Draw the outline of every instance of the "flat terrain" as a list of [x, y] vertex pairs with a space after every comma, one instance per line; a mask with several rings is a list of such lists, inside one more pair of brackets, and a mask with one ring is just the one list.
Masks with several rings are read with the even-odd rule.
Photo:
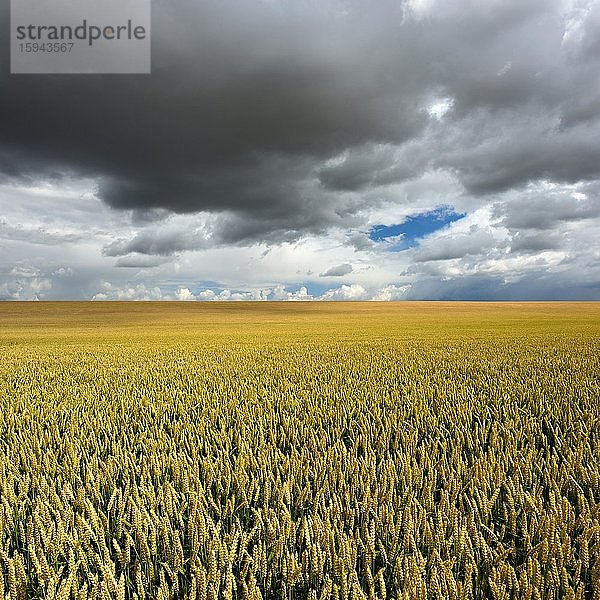
[[600, 303], [420, 303], [0, 303], [0, 598], [203, 598], [297, 598], [349, 600], [356, 598], [600, 598]]
[[429, 340], [468, 339], [483, 339], [493, 336], [521, 339], [527, 336], [577, 335], [598, 334], [600, 326], [600, 303], [508, 303], [412, 302], [394, 303], [372, 302], [233, 302], [211, 303], [139, 302], [53, 302], [49, 303], [0, 303], [0, 343], [39, 343], [65, 340], [73, 344], [137, 338], [156, 344], [196, 340], [205, 344], [224, 340], [235, 343], [242, 338], [254, 338], [267, 344], [280, 341], [289, 342], [300, 336], [314, 343], [342, 340], [399, 340], [416, 341], [424, 337]]

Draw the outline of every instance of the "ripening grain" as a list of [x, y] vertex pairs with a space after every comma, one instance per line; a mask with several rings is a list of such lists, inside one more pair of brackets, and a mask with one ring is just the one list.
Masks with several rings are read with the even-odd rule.
[[513, 598], [600, 598], [600, 304], [126, 304], [1, 304], [0, 312], [0, 598], [14, 600], [45, 598], [153, 599], [307, 598], [311, 600]]

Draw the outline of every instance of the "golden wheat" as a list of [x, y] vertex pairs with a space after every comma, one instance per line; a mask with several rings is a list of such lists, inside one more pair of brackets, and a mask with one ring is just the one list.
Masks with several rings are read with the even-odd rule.
[[234, 306], [126, 305], [0, 306], [0, 599], [238, 599], [298, 598], [314, 600], [499, 599], [600, 598], [600, 307], [596, 305], [456, 305]]

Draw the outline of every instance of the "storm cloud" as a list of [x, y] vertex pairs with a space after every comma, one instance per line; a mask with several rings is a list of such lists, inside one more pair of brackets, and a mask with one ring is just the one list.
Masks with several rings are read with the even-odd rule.
[[[73, 171], [101, 177], [100, 195], [110, 206], [122, 208], [158, 207], [180, 212], [229, 210], [290, 216], [290, 224], [303, 208], [303, 193], [317, 168], [325, 187], [348, 189], [409, 177], [427, 162], [362, 150], [365, 144], [390, 144], [400, 148], [410, 141], [433, 142], [426, 136], [428, 99], [441, 94], [455, 99], [446, 131], [437, 133], [460, 143], [449, 156], [438, 155], [434, 146], [426, 153], [432, 165], [452, 167], [473, 189], [495, 189], [541, 176], [570, 181], [597, 176], [600, 147], [592, 130], [581, 136], [570, 131], [582, 122], [596, 125], [597, 78], [598, 54], [593, 46], [598, 5], [590, 5], [586, 23], [569, 39], [569, 20], [562, 1], [529, 2], [431, 3], [430, 13], [422, 14], [408, 2], [363, 2], [285, 3], [178, 0], [153, 7], [152, 76], [5, 76], [0, 104], [3, 169], [6, 175], [22, 176]], [[532, 120], [518, 140], [501, 136], [501, 128], [514, 122], [512, 110]], [[320, 167], [322, 162], [352, 148], [363, 153], [353, 162], [350, 156], [339, 168]], [[484, 132], [477, 128], [480, 111], [490, 112]]]
[[323, 160], [347, 148], [373, 141], [403, 142], [419, 134], [426, 122], [414, 100], [423, 87], [407, 53], [411, 41], [396, 36], [403, 11], [395, 10], [396, 26], [380, 31], [382, 13], [370, 17], [374, 22], [364, 30], [361, 21], [367, 7], [356, 7], [349, 16], [341, 17], [333, 5], [323, 9], [279, 7], [265, 3], [193, 2], [157, 3], [153, 14], [152, 76], [4, 76], [0, 128], [2, 167], [6, 176], [23, 178], [73, 172], [100, 177], [99, 196], [113, 208], [164, 208], [175, 212], [218, 211], [230, 210], [276, 218], [284, 216], [292, 226], [311, 199], [304, 194], [315, 167]]

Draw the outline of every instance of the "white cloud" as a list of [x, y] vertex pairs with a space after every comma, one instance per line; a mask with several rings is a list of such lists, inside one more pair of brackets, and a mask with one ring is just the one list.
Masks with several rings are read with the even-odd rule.
[[343, 300], [364, 300], [369, 299], [367, 291], [362, 285], [356, 284], [352, 284], [350, 285], [343, 285], [338, 288], [328, 290], [319, 298], [326, 301]]
[[306, 286], [302, 286], [296, 290], [287, 289], [284, 285], [277, 285], [272, 288], [241, 290], [233, 290], [226, 288], [218, 290], [205, 289], [194, 293], [188, 288], [179, 288], [173, 294], [156, 287], [148, 289], [142, 284], [132, 287], [117, 288], [106, 281], [99, 292], [94, 295], [93, 299], [98, 301], [115, 300], [164, 300], [210, 302], [225, 301], [229, 302], [242, 301], [344, 301], [368, 300], [375, 301], [392, 301], [405, 299], [406, 293], [410, 289], [409, 285], [400, 286], [392, 285], [369, 290], [358, 284], [344, 285], [326, 290], [322, 295], [310, 295]]
[[177, 300], [184, 301], [191, 301], [195, 300], [195, 297], [193, 293], [187, 288], [179, 288], [176, 294], [176, 296]]
[[397, 286], [393, 285], [389, 285], [379, 290], [375, 293], [371, 299], [373, 301], [390, 301], [401, 300], [405, 299], [407, 293], [410, 289], [411, 285]]
[[308, 292], [305, 286], [300, 287], [298, 291], [294, 292], [286, 290], [285, 286], [278, 284], [274, 289], [271, 294], [270, 299], [278, 301], [307, 301], [315, 299]]
[[425, 17], [430, 14], [435, 8], [436, 4], [436, 0], [407, 0], [406, 7], [410, 15], [417, 19], [421, 19]]
[[454, 103], [454, 98], [442, 98], [434, 101], [427, 107], [427, 111], [430, 116], [440, 120], [450, 111]]
[[158, 286], [147, 288], [144, 284], [140, 283], [135, 286], [131, 287], [120, 288], [116, 287], [109, 282], [105, 282], [102, 286], [102, 290], [93, 296], [91, 300], [98, 301], [114, 300], [121, 301], [127, 301], [131, 300], [135, 301], [158, 300], [170, 299], [169, 297], [165, 297]]
[[207, 289], [206, 290], [199, 292], [195, 297], [196, 300], [201, 301], [214, 301], [218, 299], [217, 296], [213, 290]]

